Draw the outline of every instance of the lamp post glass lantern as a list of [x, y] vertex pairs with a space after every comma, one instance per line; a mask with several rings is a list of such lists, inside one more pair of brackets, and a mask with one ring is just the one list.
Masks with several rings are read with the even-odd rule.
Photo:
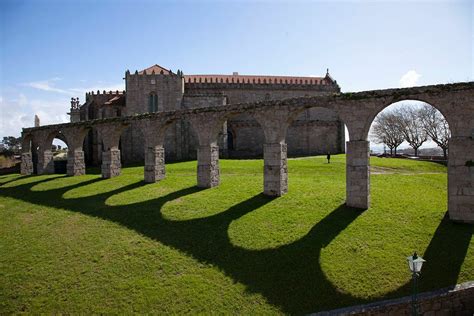
[[423, 259], [424, 258], [418, 256], [416, 252], [411, 256], [407, 257], [408, 265], [410, 270], [412, 274], [413, 287], [412, 300], [412, 315], [418, 315], [417, 306], [417, 281], [418, 277], [420, 274], [423, 263], [427, 261]]
[[415, 273], [419, 274], [421, 270], [423, 263], [427, 261], [423, 259], [424, 258], [418, 256], [415, 251], [415, 253], [411, 256], [407, 257], [407, 259], [410, 271], [413, 273]]

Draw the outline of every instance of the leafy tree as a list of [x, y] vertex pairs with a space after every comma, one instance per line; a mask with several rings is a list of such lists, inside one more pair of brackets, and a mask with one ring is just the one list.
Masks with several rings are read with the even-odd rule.
[[12, 152], [17, 153], [20, 151], [21, 147], [21, 137], [15, 138], [17, 137], [11, 136], [5, 136], [7, 137], [3, 137], [2, 143], [4, 146], [4, 148]]

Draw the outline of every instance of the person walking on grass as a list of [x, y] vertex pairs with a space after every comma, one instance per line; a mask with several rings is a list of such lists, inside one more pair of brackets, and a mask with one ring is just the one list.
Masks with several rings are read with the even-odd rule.
[[328, 163], [329, 165], [330, 161], [331, 156], [329, 152], [327, 154], [327, 158]]

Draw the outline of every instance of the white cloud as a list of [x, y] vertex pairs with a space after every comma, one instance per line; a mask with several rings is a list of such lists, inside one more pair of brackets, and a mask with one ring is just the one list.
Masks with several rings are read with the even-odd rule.
[[399, 82], [400, 86], [403, 87], [411, 87], [416, 85], [419, 79], [422, 75], [417, 73], [415, 70], [410, 70], [402, 76]]
[[49, 92], [53, 92], [65, 94], [71, 94], [71, 92], [66, 90], [55, 87], [55, 82], [61, 80], [61, 78], [56, 77], [50, 79], [25, 83], [24, 85], [32, 88], [40, 90]]
[[[24, 85], [38, 90], [68, 95], [71, 96], [76, 96], [79, 94], [84, 94], [92, 91], [96, 92], [97, 90], [101, 91], [121, 91], [125, 89], [124, 83], [111, 84], [107, 84], [100, 81], [95, 85], [86, 87], [82, 87], [70, 88], [63, 89], [56, 87], [55, 82], [60, 81], [61, 78], [56, 77], [54, 78], [44, 80], [31, 82], [23, 84]], [[85, 82], [85, 80], [83, 81], [80, 82]]]
[[69, 109], [69, 102], [68, 97], [64, 97], [54, 100], [50, 100], [28, 99], [25, 95], [21, 94], [15, 99], [7, 99], [3, 97], [0, 97], [0, 111], [1, 115], [0, 128], [0, 137], [5, 136], [20, 136], [22, 127], [32, 127], [34, 124], [34, 116], [36, 113], [39, 117], [42, 125], [54, 124], [68, 122], [69, 118], [66, 113]]
[[28, 97], [22, 93], [18, 93], [11, 97], [0, 96], [0, 137], [5, 136], [20, 136], [22, 127], [32, 127], [34, 124], [34, 114], [38, 115], [41, 125], [55, 124], [69, 122], [70, 119], [67, 113], [70, 107], [70, 96], [79, 96], [84, 103], [84, 93], [99, 90], [102, 92], [104, 90], [109, 91], [124, 90], [124, 83], [112, 84], [99, 84], [83, 88], [82, 87], [74, 88], [62, 89], [55, 87], [54, 83], [62, 79], [59, 78], [51, 78], [51, 79], [23, 84], [27, 86], [44, 91], [51, 92], [56, 95], [51, 99], [40, 99]]

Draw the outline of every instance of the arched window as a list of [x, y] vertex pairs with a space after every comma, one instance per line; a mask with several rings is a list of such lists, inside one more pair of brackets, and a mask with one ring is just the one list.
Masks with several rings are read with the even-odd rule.
[[148, 111], [149, 112], [157, 112], [158, 110], [158, 97], [156, 93], [152, 92], [149, 96]]
[[230, 129], [228, 129], [227, 132], [227, 149], [230, 150], [234, 150], [234, 135]]

